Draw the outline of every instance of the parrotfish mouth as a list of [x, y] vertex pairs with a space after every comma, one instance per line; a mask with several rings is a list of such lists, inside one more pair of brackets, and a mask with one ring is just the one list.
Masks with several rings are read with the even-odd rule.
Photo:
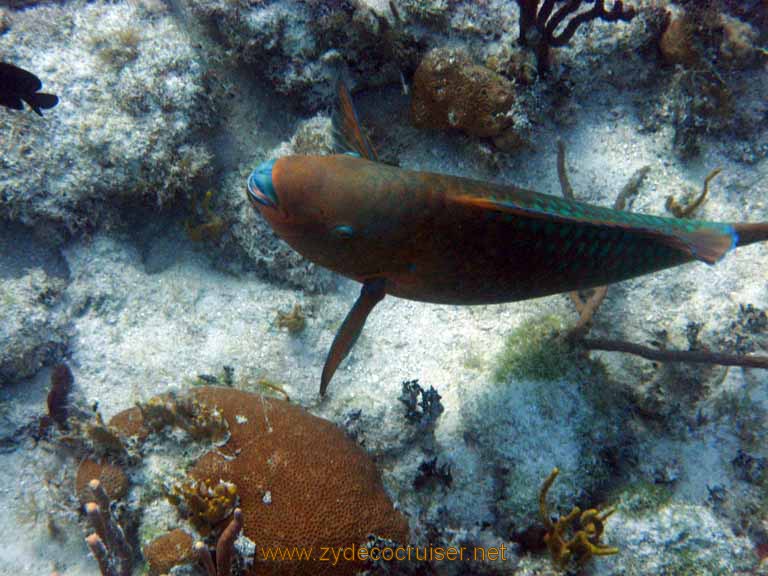
[[251, 174], [247, 180], [247, 193], [250, 201], [255, 204], [256, 203], [272, 208], [277, 208], [278, 204], [277, 195], [272, 180], [272, 169], [276, 161], [275, 159], [261, 163]]

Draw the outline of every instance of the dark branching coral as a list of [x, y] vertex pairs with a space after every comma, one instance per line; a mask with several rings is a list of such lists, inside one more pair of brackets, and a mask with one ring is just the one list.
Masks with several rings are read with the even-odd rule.
[[[605, 9], [605, 0], [594, 0], [593, 5], [588, 11], [579, 11], [585, 2], [581, 0], [546, 0], [542, 3], [538, 0], [517, 0], [520, 10], [519, 35], [518, 42], [523, 46], [533, 46], [536, 52], [539, 73], [545, 73], [549, 67], [549, 52], [551, 47], [561, 47], [567, 44], [581, 25], [592, 20], [599, 19], [609, 22], [621, 21], [628, 22], [637, 14], [633, 7], [624, 7], [622, 0], [616, 0], [610, 10]], [[559, 34], [557, 30], [570, 15], [571, 18]]]
[[409, 423], [418, 424], [421, 429], [432, 429], [444, 409], [440, 401], [441, 397], [434, 387], [425, 390], [419, 385], [418, 380], [412, 380], [402, 382], [402, 391], [399, 399], [406, 407], [406, 419]]
[[453, 480], [450, 463], [438, 464], [437, 456], [423, 461], [419, 466], [417, 475], [414, 479], [413, 483], [414, 489], [420, 490], [428, 486], [442, 486], [446, 488], [450, 488]]
[[539, 511], [546, 528], [544, 539], [553, 561], [558, 567], [564, 567], [573, 562], [583, 565], [594, 556], [604, 556], [618, 554], [618, 548], [608, 546], [600, 542], [604, 529], [605, 520], [616, 510], [612, 508], [601, 511], [594, 509], [589, 509], [582, 512], [579, 507], [574, 507], [568, 515], [557, 518], [553, 521], [549, 514], [546, 497], [559, 472], [559, 468], [554, 468], [542, 485], [539, 495]]

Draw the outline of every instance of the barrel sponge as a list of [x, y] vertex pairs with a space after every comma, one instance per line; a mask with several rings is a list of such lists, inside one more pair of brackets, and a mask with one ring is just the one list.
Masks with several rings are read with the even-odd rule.
[[129, 486], [129, 481], [123, 470], [118, 466], [105, 462], [99, 462], [89, 459], [85, 459], [80, 464], [77, 471], [75, 481], [75, 491], [79, 499], [83, 504], [94, 500], [93, 496], [88, 486], [90, 481], [94, 479], [99, 480], [105, 491], [112, 501], [119, 500], [127, 493]]
[[[342, 547], [365, 544], [370, 533], [405, 544], [408, 536], [408, 522], [393, 506], [384, 490], [374, 465], [365, 452], [332, 423], [312, 415], [300, 407], [284, 401], [227, 388], [201, 387], [192, 392], [199, 401], [220, 411], [228, 423], [231, 436], [225, 445], [203, 456], [189, 473], [196, 480], [216, 483], [222, 480], [237, 485], [243, 517], [244, 535], [257, 544], [257, 564], [261, 573], [303, 575], [339, 574], [352, 576], [366, 567], [363, 562], [343, 562], [339, 565], [319, 561], [321, 546]], [[266, 547], [313, 548], [312, 560], [296, 562], [278, 561], [269, 566], [258, 551]]]
[[144, 549], [144, 556], [147, 562], [150, 576], [156, 576], [169, 573], [173, 567], [190, 563], [196, 559], [193, 550], [193, 537], [181, 529], [175, 529], [153, 540]]

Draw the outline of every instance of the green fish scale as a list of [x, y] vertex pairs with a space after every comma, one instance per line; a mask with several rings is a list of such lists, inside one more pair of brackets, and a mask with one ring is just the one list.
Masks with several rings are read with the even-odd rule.
[[[543, 219], [533, 214], [529, 217], [490, 211], [495, 216], [485, 216], [515, 228], [514, 240], [530, 245], [532, 251], [546, 258], [552, 270], [577, 274], [584, 278], [599, 279], [607, 276], [606, 270], [618, 271], [628, 275], [640, 271], [664, 267], [664, 263], [676, 259], [678, 251], [646, 238], [636, 236], [629, 230], [610, 226], [623, 224], [670, 233], [684, 231], [688, 233], [704, 228], [727, 232], [727, 225], [702, 221], [681, 220], [612, 210], [607, 208], [570, 204], [556, 198], [550, 201], [531, 203], [540, 213], [580, 218], [581, 222], [554, 222]], [[515, 204], [508, 201], [501, 201], [509, 206]]]
[[503, 203], [525, 210], [530, 209], [554, 216], [591, 220], [598, 225], [625, 224], [635, 226], [641, 226], [668, 233], [673, 233], [683, 231], [689, 233], [702, 229], [708, 229], [726, 234], [730, 232], [728, 225], [718, 223], [699, 220], [677, 219], [615, 210], [608, 208], [577, 203], [572, 203], [553, 197], [550, 199], [533, 201], [528, 205], [507, 201]]

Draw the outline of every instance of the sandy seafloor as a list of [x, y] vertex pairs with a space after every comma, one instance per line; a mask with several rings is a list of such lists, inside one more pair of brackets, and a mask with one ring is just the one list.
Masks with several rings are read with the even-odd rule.
[[[76, 576], [99, 573], [83, 542], [87, 530], [70, 487], [77, 461], [62, 456], [54, 441], [33, 440], [34, 421], [45, 413], [51, 366], [65, 360], [74, 375], [72, 402], [86, 411], [95, 405], [105, 419], [159, 393], [188, 388], [197, 374], [215, 374], [232, 365], [237, 383], [267, 378], [312, 412], [343, 425], [359, 410], [354, 434], [377, 461], [386, 489], [407, 516], [415, 542], [510, 546], [509, 561], [471, 564], [433, 563], [430, 574], [555, 574], [547, 552], [523, 553], [512, 535], [537, 522], [537, 493], [552, 466], [562, 470], [550, 496], [550, 509], [565, 514], [572, 505], [614, 504], [619, 509], [608, 521], [604, 541], [621, 552], [588, 562], [581, 573], [605, 575], [758, 574], [768, 537], [767, 372], [737, 368], [671, 368], [620, 354], [591, 353], [604, 370], [516, 371], [498, 381], [495, 374], [508, 337], [526, 343], [531, 336], [515, 329], [546, 317], [571, 326], [578, 318], [566, 295], [494, 306], [443, 306], [387, 298], [377, 306], [352, 353], [335, 376], [327, 401], [318, 400], [319, 373], [335, 331], [357, 295], [359, 285], [308, 266], [276, 239], [245, 200], [244, 177], [260, 162], [282, 152], [328, 151], [331, 64], [355, 42], [354, 34], [321, 49], [294, 48], [324, 35], [322, 18], [310, 26], [306, 10], [372, 11], [391, 20], [384, 2], [243, 2], [238, 29], [234, 2], [45, 4], [0, 12], [0, 57], [36, 72], [62, 102], [43, 117], [0, 109], [0, 279], [0, 574]], [[608, 206], [631, 175], [643, 165], [651, 168], [631, 209], [664, 215], [666, 196], [697, 188], [712, 168], [723, 167], [697, 217], [709, 220], [768, 221], [768, 81], [764, 53], [724, 75], [736, 94], [732, 118], [696, 131], [698, 151], [687, 155], [675, 145], [682, 121], [675, 113], [674, 68], [660, 61], [645, 12], [628, 24], [593, 23], [582, 27], [569, 46], [555, 51], [555, 78], [567, 76], [567, 100], [553, 111], [552, 79], [521, 89], [516, 115], [527, 115], [527, 148], [507, 153], [470, 134], [414, 129], [397, 75], [371, 74], [377, 59], [413, 78], [414, 56], [360, 51], [348, 63], [360, 114], [383, 156], [407, 168], [469, 176], [559, 194], [555, 160], [555, 139], [566, 142], [571, 180], [578, 199]], [[733, 351], [740, 305], [768, 310], [768, 246], [756, 245], [737, 250], [712, 267], [697, 262], [612, 286], [594, 321], [593, 333], [646, 344], [667, 335], [670, 348], [687, 348], [686, 327], [698, 322], [702, 346]], [[516, 39], [518, 8], [511, 0], [481, 2], [395, 2], [417, 57], [440, 45], [465, 46], [480, 61]], [[444, 408], [431, 435], [408, 424], [399, 398], [403, 381], [414, 379], [438, 391]], [[185, 228], [187, 220], [205, 221], [198, 198], [215, 188], [212, 212], [228, 223], [221, 237], [196, 243]], [[412, 487], [419, 465], [431, 456], [451, 469], [452, 483]], [[144, 513], [145, 534], [182, 525], [169, 506], [158, 505]], [[306, 312], [306, 329], [297, 337], [278, 327], [277, 314], [297, 304]], [[750, 351], [767, 354], [764, 325], [745, 334]], [[765, 18], [752, 20], [754, 46], [766, 46]], [[142, 483], [158, 482], [164, 472], [148, 460]], [[269, 45], [269, 28], [282, 8], [281, 35]], [[644, 11], [668, 2], [632, 2]], [[558, 362], [546, 349], [537, 358]]]

